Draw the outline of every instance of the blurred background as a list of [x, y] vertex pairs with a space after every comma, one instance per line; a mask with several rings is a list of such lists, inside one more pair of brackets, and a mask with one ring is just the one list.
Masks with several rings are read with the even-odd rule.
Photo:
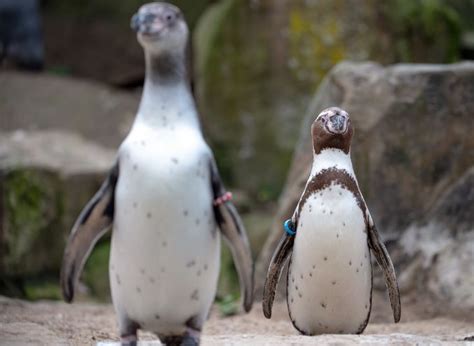
[[[170, 1], [182, 9], [191, 29], [193, 54], [192, 65], [193, 88], [206, 137], [214, 151], [223, 179], [233, 192], [249, 233], [256, 262], [257, 288], [260, 292], [268, 261], [281, 233], [281, 221], [291, 214], [307, 178], [311, 157], [308, 125], [324, 107], [339, 105], [351, 112], [357, 132], [353, 143], [353, 160], [364, 195], [395, 262], [405, 297], [423, 297], [446, 303], [437, 307], [456, 311], [474, 311], [474, 114], [474, 63], [466, 62], [474, 57], [474, 0], [194, 0]], [[133, 120], [141, 94], [144, 72], [143, 52], [129, 26], [131, 16], [145, 0], [0, 0], [0, 294], [27, 299], [60, 299], [58, 276], [65, 240], [78, 213], [99, 186]], [[82, 299], [109, 301], [108, 268], [109, 241], [106, 237], [98, 243], [85, 268], [80, 290]], [[239, 289], [229, 252], [224, 251], [218, 297], [224, 312], [232, 314]], [[415, 64], [390, 66], [397, 63], [433, 63], [437, 66]], [[376, 287], [383, 290], [383, 282], [376, 279]]]

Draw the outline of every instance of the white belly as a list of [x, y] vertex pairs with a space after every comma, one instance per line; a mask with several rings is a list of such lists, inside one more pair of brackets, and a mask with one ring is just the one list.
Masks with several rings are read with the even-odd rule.
[[160, 136], [149, 136], [146, 132], [136, 136], [129, 136], [120, 149], [120, 170], [115, 199], [115, 215], [110, 264], [110, 278], [113, 301], [119, 315], [124, 313], [144, 329], [160, 333], [181, 333], [187, 320], [196, 316], [204, 320], [214, 299], [219, 271], [220, 249], [220, 238], [217, 230], [212, 207], [213, 197], [206, 157], [208, 150], [203, 140], [193, 141], [193, 136], [187, 136], [185, 141], [175, 137], [166, 139]]
[[372, 275], [370, 257], [363, 214], [357, 205], [353, 194], [339, 185], [334, 185], [316, 193], [308, 198], [301, 211], [288, 276], [288, 306], [291, 318], [296, 328], [306, 334], [339, 333], [357, 333], [364, 325], [370, 312], [371, 304]]

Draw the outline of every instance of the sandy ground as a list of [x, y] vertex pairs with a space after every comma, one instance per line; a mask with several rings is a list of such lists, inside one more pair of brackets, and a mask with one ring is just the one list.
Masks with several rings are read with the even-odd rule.
[[[462, 341], [466, 344], [474, 344], [465, 340], [474, 339], [474, 316], [434, 317], [434, 309], [423, 307], [412, 301], [404, 301], [402, 305], [403, 309], [401, 324], [390, 323], [391, 316], [388, 303], [383, 295], [375, 294], [371, 321], [363, 335], [324, 335], [315, 337], [301, 336], [292, 327], [287, 316], [286, 305], [280, 302], [275, 305], [272, 321], [263, 317], [259, 303], [255, 304], [251, 314], [222, 318], [217, 309], [213, 309], [210, 319], [205, 327], [202, 338], [202, 345], [288, 345], [311, 344], [341, 345], [346, 344], [394, 344], [398, 345], [413, 344], [451, 344], [456, 341]], [[78, 303], [70, 305], [60, 302], [45, 301], [33, 303], [0, 297], [0, 345], [88, 345], [104, 341], [118, 341], [118, 335], [112, 306], [106, 304]], [[140, 333], [140, 340], [158, 340], [150, 333]]]

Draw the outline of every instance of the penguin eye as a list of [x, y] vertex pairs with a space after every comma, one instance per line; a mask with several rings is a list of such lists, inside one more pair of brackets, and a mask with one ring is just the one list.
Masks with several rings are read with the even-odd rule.
[[327, 121], [327, 119], [324, 115], [321, 119], [321, 120], [324, 125]]

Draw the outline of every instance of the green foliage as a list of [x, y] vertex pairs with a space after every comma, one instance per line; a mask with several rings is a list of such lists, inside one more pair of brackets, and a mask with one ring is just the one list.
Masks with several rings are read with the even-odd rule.
[[57, 280], [45, 279], [37, 279], [35, 280], [29, 280], [24, 284], [25, 298], [29, 300], [36, 300], [45, 299], [62, 300], [61, 291]]
[[82, 277], [86, 285], [90, 288], [90, 292], [93, 297], [103, 301], [107, 301], [110, 300], [109, 275], [109, 265], [110, 243], [110, 237], [106, 237], [97, 244], [86, 263]]
[[387, 14], [391, 24], [392, 29], [395, 34], [395, 48], [400, 60], [405, 61], [419, 61], [430, 62], [430, 56], [426, 56], [426, 51], [430, 51], [435, 60], [438, 56], [435, 52], [439, 51], [444, 62], [451, 62], [456, 61], [459, 57], [459, 51], [461, 40], [461, 21], [458, 13], [447, 0], [392, 0], [386, 8]]
[[239, 301], [238, 296], [235, 296], [231, 294], [229, 294], [224, 296], [224, 297], [220, 299], [216, 299], [216, 302], [219, 308], [219, 310], [222, 316], [227, 316], [225, 317], [231, 316], [237, 314], [237, 313], [239, 309]]

